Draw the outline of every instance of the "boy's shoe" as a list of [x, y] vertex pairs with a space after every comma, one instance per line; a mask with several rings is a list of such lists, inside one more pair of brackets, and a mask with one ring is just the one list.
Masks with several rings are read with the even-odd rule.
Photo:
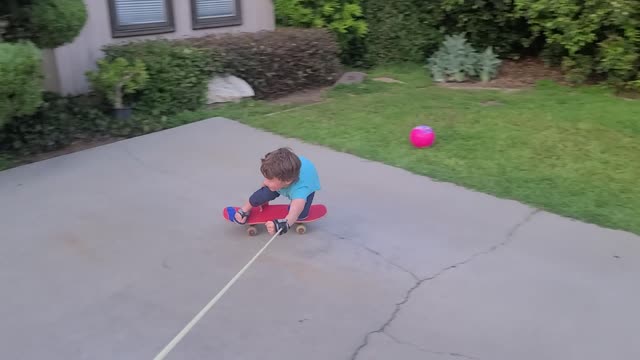
[[[247, 212], [245, 212], [240, 208], [237, 209], [237, 210], [233, 207], [227, 207], [226, 209], [228, 217], [230, 221], [239, 224], [246, 224], [246, 223], [251, 211]], [[236, 213], [240, 214], [240, 215], [244, 221], [240, 222], [235, 217]]]

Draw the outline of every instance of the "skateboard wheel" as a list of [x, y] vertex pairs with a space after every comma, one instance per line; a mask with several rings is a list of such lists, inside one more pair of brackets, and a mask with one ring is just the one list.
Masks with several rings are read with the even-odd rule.
[[257, 234], [257, 230], [255, 226], [249, 226], [247, 229], [247, 234], [250, 236], [255, 236]]
[[306, 231], [306, 226], [302, 224], [300, 224], [296, 226], [296, 232], [299, 234], [304, 234]]

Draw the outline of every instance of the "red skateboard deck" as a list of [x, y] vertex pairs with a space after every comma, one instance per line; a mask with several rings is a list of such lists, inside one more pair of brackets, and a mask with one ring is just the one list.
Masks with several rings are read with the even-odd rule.
[[[249, 216], [245, 224], [241, 224], [248, 226], [247, 233], [251, 236], [255, 236], [257, 233], [257, 229], [255, 225], [262, 224], [272, 220], [285, 218], [288, 213], [289, 204], [267, 204], [259, 207], [253, 207]], [[296, 221], [294, 226], [297, 233], [302, 234], [306, 233], [306, 228], [305, 223], [313, 222], [325, 216], [327, 212], [325, 205], [319, 204], [312, 204], [309, 210], [309, 213], [306, 219]], [[227, 207], [223, 209], [223, 215], [225, 219], [235, 223], [233, 219], [237, 210], [240, 207]]]

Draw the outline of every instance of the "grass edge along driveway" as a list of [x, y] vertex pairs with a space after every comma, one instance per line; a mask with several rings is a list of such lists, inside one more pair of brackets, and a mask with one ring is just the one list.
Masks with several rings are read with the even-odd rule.
[[[341, 85], [331, 90], [323, 103], [306, 106], [285, 106], [250, 100], [207, 111], [207, 116], [224, 116], [261, 129], [402, 168], [441, 181], [446, 181], [503, 198], [512, 199], [561, 215], [611, 228], [640, 233], [640, 102], [623, 99], [600, 87], [569, 88], [544, 80], [534, 88], [515, 92], [446, 89], [432, 84], [423, 68], [418, 66], [400, 66], [373, 70], [365, 83], [357, 85]], [[414, 149], [408, 141], [408, 134], [412, 126], [426, 124], [434, 128], [437, 136], [435, 146], [428, 149]], [[406, 83], [385, 83], [369, 80], [377, 76], [391, 77]], [[387, 184], [380, 178], [382, 192]]]

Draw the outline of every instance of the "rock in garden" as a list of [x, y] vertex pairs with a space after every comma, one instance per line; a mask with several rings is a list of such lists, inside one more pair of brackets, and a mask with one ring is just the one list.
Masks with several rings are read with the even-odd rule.
[[353, 84], [362, 83], [366, 77], [366, 74], [361, 72], [347, 72], [342, 75], [342, 76], [337, 82], [337, 84]]
[[217, 76], [210, 81], [208, 85], [208, 90], [207, 103], [210, 104], [215, 103], [237, 101], [247, 97], [253, 97], [255, 93], [251, 86], [245, 81], [235, 76], [229, 75], [224, 76]]

